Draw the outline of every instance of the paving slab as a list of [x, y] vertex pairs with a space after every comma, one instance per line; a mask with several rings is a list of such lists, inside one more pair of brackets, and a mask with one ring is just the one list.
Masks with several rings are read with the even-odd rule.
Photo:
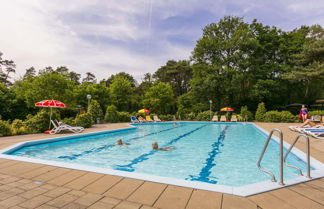
[[199, 190], [194, 190], [189, 201], [187, 206], [186, 209], [221, 209], [222, 201], [222, 194], [220, 193], [211, 192], [207, 191]]
[[101, 177], [105, 175], [104, 174], [94, 173], [86, 173], [86, 174], [81, 176], [65, 185], [64, 186], [72, 189], [79, 190], [83, 189], [83, 188], [92, 183]]
[[123, 179], [123, 177], [116, 176], [110, 175], [105, 175], [95, 181], [84, 188], [81, 190], [88, 192], [96, 193], [98, 194], [102, 194], [112, 187], [113, 186]]
[[106, 192], [105, 191], [104, 195], [121, 199], [125, 199], [133, 193], [140, 185], [144, 183], [144, 181], [132, 179], [124, 178], [110, 189]]
[[171, 185], [167, 187], [159, 198], [153, 206], [154, 207], [166, 209], [181, 209], [185, 208], [188, 202], [190, 197], [193, 190], [194, 189], [184, 188], [185, 187], [171, 186]]

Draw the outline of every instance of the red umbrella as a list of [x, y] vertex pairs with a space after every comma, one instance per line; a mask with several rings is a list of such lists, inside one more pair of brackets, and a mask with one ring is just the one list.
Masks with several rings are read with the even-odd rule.
[[221, 108], [220, 111], [234, 111], [234, 109], [230, 107], [223, 107], [225, 108]]
[[53, 108], [66, 108], [67, 106], [63, 103], [59, 101], [55, 100], [44, 100], [39, 102], [38, 102], [34, 105], [38, 107], [50, 107], [51, 109], [50, 116], [50, 118], [49, 129], [51, 125], [52, 109]]

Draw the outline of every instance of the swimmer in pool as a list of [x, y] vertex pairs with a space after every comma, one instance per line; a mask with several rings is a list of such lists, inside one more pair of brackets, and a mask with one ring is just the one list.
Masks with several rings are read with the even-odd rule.
[[126, 146], [131, 144], [128, 143], [124, 143], [120, 137], [118, 140], [117, 138], [117, 145]]
[[157, 142], [153, 142], [152, 144], [152, 148], [155, 150], [164, 151], [170, 151], [174, 149], [176, 148], [173, 146], [169, 146], [161, 148], [158, 147], [158, 143]]

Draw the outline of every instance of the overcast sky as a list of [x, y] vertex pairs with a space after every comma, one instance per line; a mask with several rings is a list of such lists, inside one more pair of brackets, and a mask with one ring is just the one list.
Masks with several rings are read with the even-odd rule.
[[57, 67], [66, 65], [69, 69], [80, 73], [91, 72], [95, 74], [99, 80], [106, 78], [117, 72], [125, 71], [131, 74], [140, 81], [144, 73], [155, 71], [170, 59], [180, 60], [189, 58], [197, 40], [201, 37], [203, 27], [212, 22], [216, 22], [225, 15], [243, 16], [245, 21], [250, 22], [255, 19], [262, 23], [280, 28], [287, 31], [305, 25], [319, 24], [324, 25], [324, 0], [0, 0], [0, 51], [4, 53], [3, 58], [14, 60], [17, 65], [17, 73], [15, 77], [18, 78], [24, 74], [26, 68], [33, 66], [38, 70], [47, 66]]

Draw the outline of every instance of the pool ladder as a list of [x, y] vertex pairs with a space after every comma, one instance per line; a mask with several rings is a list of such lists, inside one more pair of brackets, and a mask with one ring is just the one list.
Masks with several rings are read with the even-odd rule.
[[280, 179], [279, 184], [284, 186], [283, 167], [284, 163], [286, 166], [294, 168], [298, 171], [298, 175], [303, 175], [301, 169], [293, 165], [286, 163], [286, 159], [288, 155], [291, 151], [294, 146], [301, 137], [305, 138], [306, 142], [307, 158], [307, 173], [306, 177], [310, 179], [311, 179], [310, 172], [310, 145], [309, 138], [307, 135], [303, 134], [298, 135], [293, 142], [288, 150], [284, 156], [283, 153], [283, 134], [281, 130], [279, 129], [273, 129], [270, 133], [263, 148], [262, 152], [260, 156], [257, 164], [259, 169], [264, 172], [271, 176], [271, 181], [273, 182], [277, 182], [275, 176], [272, 172], [261, 167], [261, 162], [262, 160], [269, 143], [272, 136], [274, 132], [278, 132], [279, 133], [280, 145]]

